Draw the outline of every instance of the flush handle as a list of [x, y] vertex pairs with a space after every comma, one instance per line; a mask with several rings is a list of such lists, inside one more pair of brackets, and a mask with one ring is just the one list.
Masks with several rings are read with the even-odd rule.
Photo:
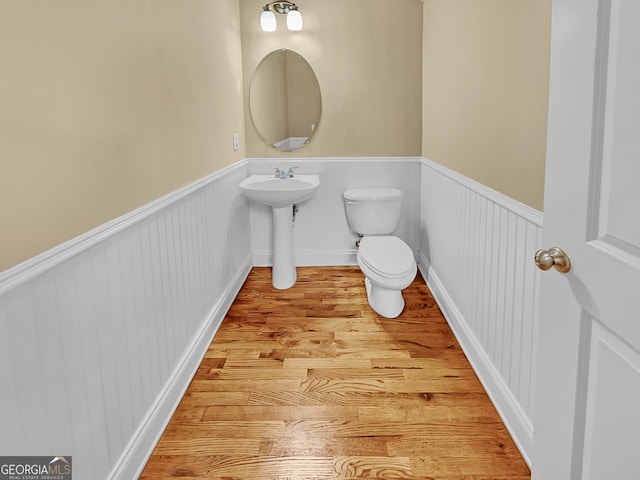
[[538, 250], [535, 255], [535, 261], [536, 265], [539, 269], [544, 271], [548, 270], [552, 267], [561, 273], [566, 273], [570, 271], [571, 267], [571, 263], [569, 258], [563, 250], [557, 247], [552, 247], [547, 250], [543, 249]]

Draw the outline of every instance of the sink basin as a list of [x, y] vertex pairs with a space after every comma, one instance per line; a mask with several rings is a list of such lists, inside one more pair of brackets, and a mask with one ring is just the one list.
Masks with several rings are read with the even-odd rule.
[[273, 175], [251, 175], [239, 184], [241, 191], [248, 197], [256, 202], [274, 207], [284, 207], [299, 203], [312, 197], [319, 186], [319, 175], [297, 175], [291, 178], [283, 179], [278, 178]]

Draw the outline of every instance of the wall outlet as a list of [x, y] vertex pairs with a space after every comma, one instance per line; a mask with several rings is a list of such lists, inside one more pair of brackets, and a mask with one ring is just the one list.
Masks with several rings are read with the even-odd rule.
[[233, 150], [236, 151], [239, 149], [239, 135], [238, 133], [234, 133], [233, 136]]

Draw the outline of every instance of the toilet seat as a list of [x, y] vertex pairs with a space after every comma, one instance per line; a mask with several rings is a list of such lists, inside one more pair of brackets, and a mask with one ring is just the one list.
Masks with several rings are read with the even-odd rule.
[[412, 273], [416, 266], [413, 253], [408, 245], [398, 237], [394, 236], [372, 236], [361, 239], [358, 254], [359, 262], [374, 273], [380, 276], [391, 279], [401, 279]]
[[402, 294], [402, 290], [408, 287], [413, 281], [417, 272], [417, 267], [413, 253], [409, 246], [398, 237], [389, 235], [365, 237], [361, 240], [357, 256], [357, 262], [364, 275], [368, 302], [374, 311], [386, 318], [395, 318], [403, 311], [405, 303]]

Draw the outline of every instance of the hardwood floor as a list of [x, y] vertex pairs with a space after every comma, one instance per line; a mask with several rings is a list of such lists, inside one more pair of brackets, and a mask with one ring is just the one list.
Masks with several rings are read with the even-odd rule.
[[356, 267], [298, 267], [298, 283], [287, 291], [273, 289], [269, 268], [254, 268], [222, 324], [183, 399], [142, 474], [143, 479], [241, 479], [260, 480], [361, 479], [528, 480], [531, 474], [452, 334], [420, 275], [405, 292], [406, 309], [398, 319], [378, 317], [368, 306], [361, 271]]

